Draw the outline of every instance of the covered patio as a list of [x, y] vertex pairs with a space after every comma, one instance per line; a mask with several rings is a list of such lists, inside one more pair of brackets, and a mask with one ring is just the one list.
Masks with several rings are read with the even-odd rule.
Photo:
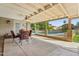
[[[35, 3], [37, 4], [31, 3], [2, 3], [4, 4], [0, 4], [0, 37], [2, 38], [0, 38], [1, 55], [8, 56], [61, 56], [72, 55], [76, 56], [79, 55], [79, 42], [78, 44], [79, 40], [79, 22], [78, 24], [79, 20], [78, 21], [79, 13], [79, 4], [75, 3]], [[10, 32], [11, 30], [14, 31], [15, 34], [19, 33], [20, 28], [21, 29], [24, 28], [28, 30], [32, 30], [31, 42], [29, 43], [24, 40], [21, 42], [23, 43], [22, 46], [19, 42], [19, 39], [15, 38], [14, 41], [13, 41], [11, 37], [5, 38], [4, 40], [4, 35], [10, 36], [11, 34]]]

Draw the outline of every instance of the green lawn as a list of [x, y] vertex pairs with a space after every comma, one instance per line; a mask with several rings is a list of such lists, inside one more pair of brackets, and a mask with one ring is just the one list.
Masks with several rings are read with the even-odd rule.
[[79, 42], [79, 35], [75, 35], [73, 39], [74, 42]]

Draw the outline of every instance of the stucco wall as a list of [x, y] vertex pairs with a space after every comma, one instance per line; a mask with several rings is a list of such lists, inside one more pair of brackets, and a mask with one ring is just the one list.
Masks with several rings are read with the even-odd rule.
[[[13, 20], [10, 20], [10, 23], [7, 23], [5, 19], [0, 19], [0, 35], [2, 35], [6, 33], [10, 33], [11, 29], [12, 30], [16, 33], [18, 33], [18, 31], [22, 28], [26, 28], [26, 21]], [[19, 23], [19, 28], [16, 28], [16, 24]], [[27, 24], [28, 29], [29, 27], [29, 25]]]
[[10, 30], [14, 29], [13, 20], [10, 20], [10, 23], [7, 23], [6, 20], [0, 19], [0, 35], [2, 35], [6, 33], [9, 33], [10, 31]]

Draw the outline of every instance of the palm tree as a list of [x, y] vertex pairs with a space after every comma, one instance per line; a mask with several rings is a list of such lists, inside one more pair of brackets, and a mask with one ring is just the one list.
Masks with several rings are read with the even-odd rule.
[[67, 27], [66, 20], [63, 21], [64, 24], [62, 26], [62, 30], [64, 33], [67, 29]]
[[66, 20], [64, 20], [63, 23], [66, 24]]

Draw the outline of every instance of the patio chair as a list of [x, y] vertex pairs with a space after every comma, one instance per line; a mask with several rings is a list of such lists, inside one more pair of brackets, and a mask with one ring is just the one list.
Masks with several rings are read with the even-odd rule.
[[29, 33], [29, 31], [26, 31], [20, 30], [20, 39], [19, 44], [20, 42], [22, 46], [22, 40], [30, 41], [29, 40], [29, 36], [30, 38]]
[[29, 35], [31, 39], [32, 30], [29, 30]]
[[31, 34], [32, 36], [32, 30], [29, 30], [29, 43], [31, 43], [32, 39]]
[[14, 31], [10, 31], [13, 39], [13, 42], [15, 38], [19, 38], [20, 37], [19, 33], [18, 35], [15, 35]]

